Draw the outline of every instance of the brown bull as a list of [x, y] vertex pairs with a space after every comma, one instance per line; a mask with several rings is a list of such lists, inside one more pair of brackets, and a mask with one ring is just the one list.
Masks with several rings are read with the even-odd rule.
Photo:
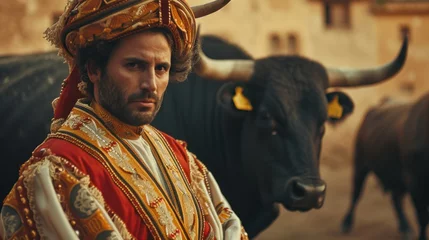
[[419, 240], [426, 240], [426, 229], [429, 219], [428, 207], [429, 203], [429, 93], [413, 103], [393, 103], [388, 100], [369, 110], [359, 130], [356, 141], [354, 175], [354, 188], [351, 206], [343, 222], [342, 228], [343, 232], [349, 232], [352, 226], [354, 213], [365, 179], [369, 172], [373, 172], [381, 182], [385, 191], [391, 192], [392, 201], [398, 219], [399, 229], [405, 239], [410, 239], [411, 231], [407, 220], [403, 212], [402, 201], [404, 195], [409, 191], [411, 195], [420, 227]]

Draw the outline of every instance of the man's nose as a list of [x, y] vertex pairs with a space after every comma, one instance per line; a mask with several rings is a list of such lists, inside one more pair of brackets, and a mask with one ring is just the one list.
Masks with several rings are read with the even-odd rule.
[[152, 92], [154, 92], [157, 90], [156, 79], [156, 74], [154, 69], [148, 69], [142, 73], [141, 78], [141, 83], [140, 87], [143, 89], [146, 89]]

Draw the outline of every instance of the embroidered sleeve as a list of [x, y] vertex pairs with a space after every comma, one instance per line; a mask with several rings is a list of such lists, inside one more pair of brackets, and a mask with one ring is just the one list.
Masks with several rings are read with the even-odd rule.
[[0, 227], [2, 231], [1, 239], [102, 239], [130, 239], [131, 235], [121, 226], [122, 221], [118, 221], [112, 213], [109, 214], [103, 198], [100, 192], [90, 184], [89, 177], [82, 174], [64, 159], [52, 155], [48, 155], [24, 166], [18, 181], [4, 201], [1, 213]]
[[188, 151], [188, 155], [191, 172], [191, 184], [198, 197], [203, 204], [203, 208], [208, 217], [209, 221], [214, 229], [216, 237], [216, 239], [238, 240], [248, 240], [248, 236], [242, 225], [240, 220], [236, 214], [232, 211], [231, 207], [226, 199], [223, 195], [214, 177], [201, 161], [199, 161], [195, 155]]

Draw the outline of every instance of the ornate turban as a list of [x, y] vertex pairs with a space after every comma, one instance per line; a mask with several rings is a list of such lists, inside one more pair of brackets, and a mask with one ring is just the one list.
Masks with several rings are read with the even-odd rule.
[[61, 120], [66, 118], [78, 99], [83, 96], [78, 87], [80, 80], [80, 75], [75, 65], [75, 57], [78, 49], [88, 46], [100, 40], [113, 41], [143, 30], [160, 27], [168, 29], [174, 38], [175, 54], [184, 55], [192, 51], [196, 36], [196, 27], [195, 18], [211, 14], [226, 5], [230, 0], [217, 0], [201, 6], [191, 7], [183, 0], [69, 0], [63, 14], [55, 24], [46, 30], [44, 37], [59, 49], [59, 54], [64, 57], [69, 65], [70, 75], [64, 80], [62, 89], [59, 97], [53, 101], [54, 113], [54, 119]]

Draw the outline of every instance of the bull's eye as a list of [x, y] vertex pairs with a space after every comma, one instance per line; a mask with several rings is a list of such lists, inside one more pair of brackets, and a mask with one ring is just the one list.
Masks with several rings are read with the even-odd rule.
[[261, 111], [257, 118], [257, 125], [265, 134], [269, 134], [273, 136], [277, 135], [278, 133], [278, 125], [276, 121], [267, 110], [262, 112]]
[[260, 115], [259, 115], [257, 119], [258, 125], [263, 128], [272, 128], [276, 125], [274, 120], [269, 113], [265, 113]]
[[261, 112], [260, 116], [261, 120], [267, 120], [265, 121], [271, 120], [272, 117], [271, 116], [269, 112], [265, 111], [264, 111], [262, 112]]

